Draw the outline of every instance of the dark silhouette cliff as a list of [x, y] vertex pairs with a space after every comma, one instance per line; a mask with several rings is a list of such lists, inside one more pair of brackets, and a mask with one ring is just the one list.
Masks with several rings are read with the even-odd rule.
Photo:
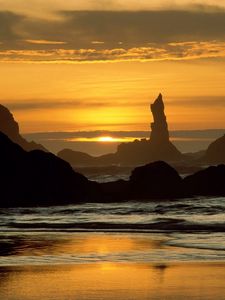
[[127, 143], [123, 143], [118, 146], [116, 153], [112, 154], [104, 155], [100, 157], [93, 157], [86, 154], [70, 150], [63, 150], [57, 154], [58, 156], [72, 164], [76, 163], [78, 165], [96, 165], [94, 166], [115, 164], [122, 165], [139, 165], [148, 163], [154, 161], [159, 160], [163, 160], [169, 162], [173, 162], [182, 160], [183, 156], [174, 145], [170, 142], [169, 137], [168, 127], [164, 110], [164, 105], [161, 93], [151, 106], [151, 112], [152, 112], [154, 121], [151, 125], [152, 130], [151, 134], [150, 139], [135, 140], [135, 141]]
[[8, 136], [12, 141], [20, 145], [24, 150], [29, 151], [37, 149], [42, 150], [47, 152], [47, 149], [46, 149], [41, 145], [34, 142], [29, 142], [24, 139], [20, 134], [19, 130], [19, 126], [18, 124], [11, 113], [5, 106], [1, 105], [0, 106], [0, 132], [2, 132]]
[[69, 164], [52, 154], [40, 150], [36, 150], [28, 152], [18, 145], [13, 142], [4, 134], [0, 132], [0, 207], [15, 206], [34, 206], [57, 205], [62, 205], [70, 203], [76, 203], [80, 201], [88, 201], [88, 198], [97, 184], [91, 182], [82, 175], [74, 171]]

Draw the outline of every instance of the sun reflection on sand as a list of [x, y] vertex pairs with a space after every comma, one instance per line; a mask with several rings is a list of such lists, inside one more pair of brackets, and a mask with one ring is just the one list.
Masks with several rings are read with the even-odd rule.
[[225, 288], [223, 283], [225, 278], [224, 265], [214, 264], [182, 264], [170, 265], [138, 264], [104, 263], [99, 264], [90, 264], [70, 266], [66, 265], [42, 267], [44, 266], [0, 268], [0, 295], [1, 299], [58, 299], [62, 300], [67, 299], [137, 299], [190, 299], [191, 296], [195, 299], [223, 299]]
[[[215, 299], [220, 300], [224, 299], [225, 289], [224, 283], [225, 279], [225, 266], [223, 262], [207, 263], [170, 261], [166, 260], [149, 262], [146, 256], [154, 256], [154, 252], [167, 251], [175, 258], [178, 251], [188, 251], [181, 248], [167, 246], [168, 237], [164, 235], [140, 234], [121, 234], [87, 233], [42, 235], [33, 233], [26, 240], [23, 234], [17, 243], [8, 255], [20, 259], [24, 257], [24, 262], [19, 265], [0, 266], [0, 299], [21, 300], [39, 299], [52, 300], [84, 299], [93, 300], [111, 300], [118, 299], [134, 300], [191, 299]], [[51, 256], [59, 258], [51, 265]], [[71, 256], [79, 259], [75, 262], [70, 260]], [[30, 262], [25, 260], [26, 255], [30, 257]], [[88, 260], [81, 260], [87, 256]], [[143, 255], [142, 261], [138, 258]]]

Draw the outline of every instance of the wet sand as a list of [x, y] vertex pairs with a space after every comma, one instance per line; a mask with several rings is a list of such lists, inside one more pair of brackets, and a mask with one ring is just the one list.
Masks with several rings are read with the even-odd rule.
[[45, 266], [2, 267], [0, 270], [0, 299], [4, 300], [49, 299], [56, 300], [83, 299], [87, 300], [108, 299], [112, 300], [119, 299], [143, 299], [174, 299], [215, 299], [220, 300], [224, 299], [225, 291], [225, 264], [209, 264], [211, 263], [192, 264], [184, 263], [163, 265], [157, 264], [137, 264], [107, 263], [101, 263], [97, 264]]
[[[155, 234], [108, 234], [98, 233], [54, 234], [33, 233], [16, 236], [4, 236], [5, 241], [12, 246], [0, 256], [0, 300], [7, 300], [68, 300], [72, 299], [87, 300], [107, 299], [112, 300], [118, 299], [125, 300], [169, 299], [174, 300], [179, 299], [221, 300], [225, 298], [225, 260], [209, 262], [209, 254], [217, 251], [201, 249], [197, 250], [180, 247], [175, 247], [167, 244], [171, 237]], [[195, 260], [200, 257], [206, 259], [200, 262]], [[223, 256], [223, 251], [218, 251]], [[15, 241], [13, 247], [11, 241]]]

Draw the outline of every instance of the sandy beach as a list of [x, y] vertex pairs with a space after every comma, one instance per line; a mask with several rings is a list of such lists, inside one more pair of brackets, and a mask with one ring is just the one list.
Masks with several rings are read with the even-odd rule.
[[128, 264], [108, 263], [76, 265], [35, 266], [3, 267], [0, 270], [0, 298], [5, 300], [56, 299], [64, 300], [75, 299], [88, 299], [92, 300], [96, 299], [147, 299], [205, 299], [224, 299], [225, 289], [224, 283], [225, 279], [225, 263], [220, 264], [216, 263], [199, 263], [155, 264], [138, 264], [132, 263]]
[[[225, 293], [225, 268], [224, 251], [220, 251], [220, 260], [210, 261], [210, 253], [217, 251], [206, 249], [194, 249], [169, 245], [172, 238], [165, 234], [103, 233], [84, 233], [64, 234], [34, 233], [29, 235], [25, 234], [17, 237], [17, 240], [7, 253], [1, 254], [0, 259], [1, 264], [0, 271], [0, 300], [29, 300], [34, 299], [53, 300], [88, 299], [92, 300], [103, 299], [129, 299], [141, 300], [154, 299], [205, 299], [212, 299], [223, 300]], [[8, 242], [14, 240], [16, 236], [5, 236], [1, 239]], [[205, 259], [198, 261], [200, 252]]]

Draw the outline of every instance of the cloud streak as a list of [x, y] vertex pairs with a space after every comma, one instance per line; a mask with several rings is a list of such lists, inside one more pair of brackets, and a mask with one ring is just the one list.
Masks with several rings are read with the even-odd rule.
[[[6, 105], [10, 110], [15, 111], [47, 110], [58, 109], [75, 109], [82, 108], [80, 109], [89, 108], [93, 109], [102, 108], [132, 108], [130, 107], [136, 108], [143, 109], [143, 107], [148, 108], [149, 104], [147, 99], [144, 101], [133, 102], [129, 101], [120, 101], [122, 100], [115, 101], [115, 98], [99, 101], [91, 101], [87, 98], [88, 99], [76, 99], [64, 101], [57, 99], [59, 100], [50, 101], [47, 99], [41, 101], [36, 99], [34, 99], [27, 101], [18, 100], [17, 102], [7, 102], [1, 101], [1, 104]], [[185, 97], [173, 98], [166, 101], [167, 107], [198, 107], [204, 104], [204, 108], [214, 107], [224, 107], [225, 100], [225, 96], [214, 96], [210, 97], [209, 96], [205, 97]]]
[[42, 62], [48, 63], [57, 62], [59, 63], [100, 62], [136, 61], [154, 61], [177, 60], [190, 60], [206, 58], [225, 58], [225, 41], [210, 41], [212, 42], [205, 41], [203, 42], [193, 41], [191, 42], [175, 42], [162, 45], [152, 45], [148, 47], [136, 47], [128, 49], [123, 48], [105, 49], [96, 49], [92, 48], [88, 49], [67, 49], [37, 50], [6, 50], [0, 51], [0, 62]]
[[57, 41], [41, 40], [26, 40], [24, 41], [31, 44], [40, 45], [59, 45], [66, 44], [66, 42], [61, 41]]

